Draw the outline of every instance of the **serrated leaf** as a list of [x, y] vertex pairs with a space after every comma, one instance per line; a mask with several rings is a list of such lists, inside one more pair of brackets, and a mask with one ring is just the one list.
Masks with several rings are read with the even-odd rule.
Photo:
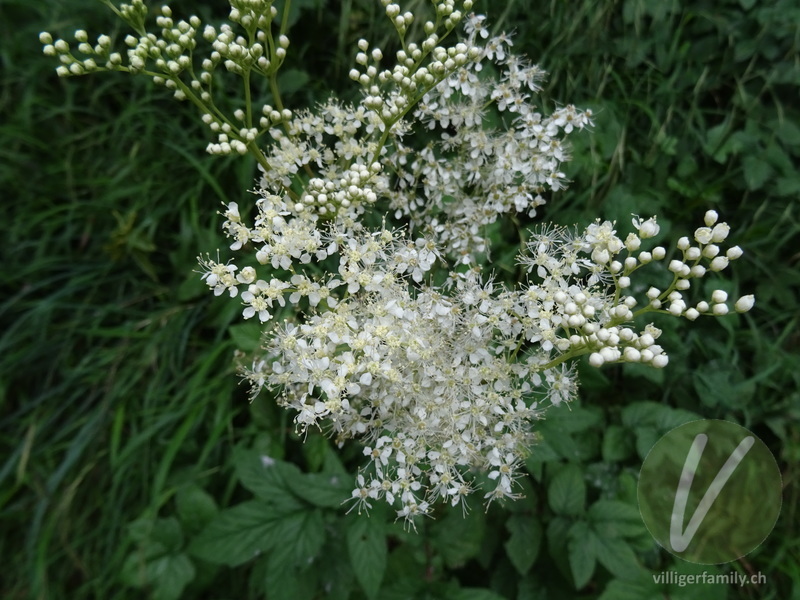
[[800, 126], [788, 119], [786, 119], [779, 121], [775, 121], [773, 127], [779, 139], [784, 143], [790, 146], [796, 146], [800, 145]]
[[[612, 580], [608, 584], [598, 600], [664, 600], [665, 596], [657, 590], [653, 584], [643, 581], [632, 582], [616, 580]], [[723, 589], [723, 586], [717, 586]]]
[[376, 598], [386, 569], [387, 559], [387, 551], [385, 527], [383, 522], [365, 515], [357, 515], [350, 518], [347, 528], [347, 546], [351, 564], [357, 579], [368, 598]]
[[322, 467], [328, 452], [328, 439], [320, 432], [308, 432], [301, 449], [307, 465], [307, 471], [314, 473], [319, 471]]
[[[337, 524], [335, 535], [329, 535], [320, 553], [321, 558], [314, 562], [311, 566], [315, 573], [321, 588], [325, 590], [325, 600], [348, 600], [353, 595], [353, 591], [356, 586], [354, 574], [350, 562], [346, 557], [347, 553], [346, 541], [343, 536], [339, 535], [340, 529]], [[341, 557], [340, 560], [326, 560], [328, 556]]]
[[220, 512], [192, 542], [189, 548], [191, 554], [212, 563], [238, 566], [286, 541], [276, 535], [281, 523], [294, 511], [282, 512], [259, 499], [240, 504]]
[[468, 561], [478, 556], [482, 547], [486, 525], [485, 513], [478, 511], [473, 511], [464, 516], [459, 512], [450, 510], [445, 518], [437, 521], [432, 528], [432, 543], [449, 568], [457, 568], [462, 566]]
[[548, 487], [548, 502], [552, 510], [560, 515], [574, 516], [583, 513], [586, 496], [586, 485], [583, 478], [583, 474], [579, 466], [574, 464], [566, 464], [555, 474]]
[[602, 412], [598, 410], [564, 404], [551, 408], [547, 414], [547, 419], [546, 423], [558, 431], [572, 434], [582, 432], [598, 425], [602, 422]]
[[726, 121], [718, 125], [711, 128], [707, 131], [705, 145], [705, 149], [706, 153], [719, 163], [724, 163], [731, 150], [730, 141], [726, 143], [726, 137], [728, 133], [729, 125]]
[[[293, 513], [280, 521], [274, 532], [275, 537], [282, 540], [281, 545], [282, 553], [293, 555], [300, 564], [306, 564], [311, 562], [318, 556], [319, 552], [325, 541], [325, 527], [321, 512], [317, 508]], [[293, 553], [288, 551], [292, 549]]]
[[684, 423], [701, 418], [695, 413], [680, 409], [675, 409], [662, 404], [650, 401], [634, 402], [622, 409], [622, 422], [628, 429], [635, 429], [645, 426], [652, 426], [664, 432], [668, 431]]
[[195, 568], [189, 557], [184, 554], [169, 554], [142, 563], [140, 555], [135, 553], [128, 556], [122, 568], [121, 579], [128, 585], [139, 589], [146, 588], [153, 588], [153, 598], [160, 600], [177, 600], [181, 596], [185, 586], [195, 578]]
[[144, 552], [147, 556], [152, 557], [171, 552], [177, 552], [181, 550], [184, 540], [182, 527], [178, 520], [173, 517], [163, 518], [152, 518], [148, 513], [127, 525], [127, 531], [130, 539], [138, 544], [140, 552]]
[[314, 506], [330, 508], [338, 508], [350, 497], [354, 483], [352, 479], [336, 474], [327, 474], [319, 473], [309, 474], [294, 473], [287, 474], [286, 481], [291, 491], [297, 496]]
[[269, 558], [265, 580], [267, 597], [271, 600], [294, 600], [314, 597], [318, 586], [317, 569], [305, 562], [299, 562], [291, 552], [275, 552]]
[[569, 563], [576, 590], [582, 589], [590, 580], [595, 570], [596, 562], [596, 537], [585, 522], [580, 521], [573, 524], [568, 533], [568, 540], [567, 544]]
[[632, 432], [618, 425], [612, 424], [606, 430], [603, 438], [602, 449], [602, 456], [604, 461], [609, 462], [615, 462], [622, 461], [629, 457], [633, 451], [635, 436]]
[[[631, 504], [617, 500], [601, 499], [590, 506], [587, 512], [588, 519], [593, 523], [593, 527], [601, 533], [604, 538], [605, 534], [623, 536], [637, 536], [645, 533], [646, 529], [638, 508]], [[601, 525], [610, 525], [610, 528], [600, 529]]]
[[[318, 7], [320, 3], [320, 0], [295, 0], [290, 6], [289, 14], [287, 18], [287, 23], [289, 28], [295, 25], [298, 21], [301, 15], [301, 11]], [[284, 17], [281, 11], [279, 14], [282, 19]], [[281, 92], [283, 92], [283, 87], [281, 87]], [[282, 11], [283, 7], [279, 8]]]
[[560, 433], [555, 429], [547, 430], [546, 421], [539, 426], [538, 431], [541, 440], [531, 447], [531, 454], [526, 460], [526, 466], [531, 470], [535, 470], [537, 463], [556, 461], [567, 456], [571, 453], [572, 445], [572, 440], [570, 435]]
[[665, 369], [657, 369], [647, 365], [638, 363], [623, 363], [623, 374], [625, 378], [641, 378], [651, 382], [659, 386], [663, 386], [665, 379]]
[[546, 527], [547, 547], [549, 556], [555, 563], [564, 575], [565, 578], [569, 578], [571, 570], [569, 566], [567, 542], [568, 542], [568, 533], [573, 523], [570, 519], [564, 517], [556, 516], [550, 520]]
[[540, 574], [535, 573], [519, 580], [517, 600], [547, 600], [547, 590], [542, 583]]
[[653, 447], [662, 436], [662, 434], [655, 427], [649, 426], [637, 427], [635, 431], [636, 437], [636, 447], [637, 453], [640, 458], [644, 459]]
[[292, 493], [287, 479], [301, 476], [301, 472], [295, 465], [260, 454], [256, 451], [237, 448], [234, 452], [234, 464], [237, 475], [242, 485], [262, 500], [275, 506], [282, 511], [294, 511], [301, 510], [303, 506], [298, 496]]
[[229, 335], [238, 349], [245, 352], [252, 352], [259, 349], [261, 345], [261, 339], [263, 332], [259, 324], [252, 322], [234, 324], [228, 327]]
[[180, 519], [184, 526], [191, 532], [197, 532], [207, 525], [218, 512], [218, 508], [212, 496], [196, 485], [191, 485], [179, 489], [175, 497], [177, 512]]
[[796, 177], [778, 177], [776, 181], [776, 186], [775, 188], [777, 195], [785, 197], [786, 196], [795, 196], [800, 195], [800, 178]]
[[150, 567], [155, 578], [155, 588], [153, 594], [153, 600], [177, 600], [182, 596], [184, 588], [195, 578], [195, 569], [193, 563], [186, 554], [179, 554], [164, 557], [154, 562]]
[[297, 92], [303, 88], [308, 82], [310, 78], [307, 72], [296, 69], [287, 69], [279, 71], [278, 80], [278, 85], [282, 95], [287, 96]]
[[617, 578], [625, 580], [635, 580], [642, 576], [643, 570], [629, 544], [621, 538], [611, 538], [595, 536], [597, 553], [597, 560], [610, 572]]
[[542, 535], [542, 526], [534, 516], [519, 514], [512, 514], [506, 522], [506, 528], [511, 534], [504, 546], [508, 557], [515, 568], [521, 575], [526, 575], [535, 562], [539, 552]]
[[774, 172], [770, 164], [757, 156], [750, 155], [745, 157], [742, 162], [745, 180], [750, 190], [759, 190], [773, 174]]
[[451, 593], [446, 596], [447, 600], [506, 600], [505, 597], [500, 595], [492, 590], [480, 588], [462, 588]]

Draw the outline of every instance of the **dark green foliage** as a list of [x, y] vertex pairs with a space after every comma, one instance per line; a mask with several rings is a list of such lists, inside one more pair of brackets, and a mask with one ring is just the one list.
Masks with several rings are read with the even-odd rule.
[[[526, 498], [500, 507], [442, 510], [409, 533], [379, 507], [360, 517], [345, 504], [362, 457], [356, 446], [338, 450], [318, 433], [299, 440], [289, 417], [264, 394], [250, 405], [233, 372], [234, 348], [251, 349], [257, 338], [250, 324], [240, 326], [234, 304], [213, 299], [193, 272], [198, 251], [225, 246], [218, 227], [219, 204], [243, 198], [256, 173], [253, 162], [205, 156], [206, 133], [190, 106], [175, 104], [165, 91], [117, 73], [59, 81], [36, 39], [38, 32], [107, 31], [114, 18], [97, 2], [3, 0], [0, 4], [0, 191], [3, 203], [4, 263], [0, 276], [0, 516], [2, 520], [0, 594], [4, 599], [175, 598], [349, 598], [473, 600], [595, 599], [800, 598], [800, 488], [800, 378], [798, 213], [800, 145], [800, 4], [797, 0], [509, 2], [478, 2], [495, 25], [516, 31], [515, 46], [550, 72], [544, 107], [566, 100], [595, 111], [595, 133], [578, 136], [569, 168], [571, 188], [548, 199], [543, 218], [570, 225], [603, 216], [626, 226], [631, 214], [658, 214], [664, 240], [691, 232], [706, 208], [715, 208], [733, 228], [732, 240], [746, 250], [727, 291], [757, 294], [756, 309], [747, 315], [689, 323], [660, 322], [671, 361], [663, 372], [630, 366], [594, 370], [583, 364], [581, 403], [552, 410], [526, 463], [531, 476], [521, 483]], [[657, 547], [637, 514], [636, 480], [643, 458], [662, 433], [696, 418], [729, 419], [751, 429], [770, 446], [782, 470], [785, 488], [782, 516], [765, 545], [737, 563], [705, 568], [679, 561]], [[356, 39], [389, 40], [378, 3], [370, 0], [294, 0], [298, 17], [282, 82], [292, 106], [354, 91], [347, 78]], [[765, 574], [766, 583], [741, 586], [656, 584], [651, 574], [663, 572]], [[225, 1], [174, 2], [176, 15], [196, 11], [211, 23], [222, 19]], [[497, 231], [493, 255], [511, 258], [518, 243]], [[497, 271], [514, 277], [513, 260]]]

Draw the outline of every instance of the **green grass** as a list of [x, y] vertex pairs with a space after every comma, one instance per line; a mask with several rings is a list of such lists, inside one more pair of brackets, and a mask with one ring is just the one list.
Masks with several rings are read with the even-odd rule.
[[[232, 473], [232, 448], [238, 444], [255, 446], [317, 471], [325, 445], [303, 447], [266, 396], [250, 405], [233, 372], [234, 349], [249, 332], [228, 327], [238, 322], [236, 307], [209, 295], [195, 273], [197, 253], [226, 245], [219, 232], [219, 203], [242, 199], [256, 172], [252, 162], [206, 156], [206, 134], [190, 107], [173, 103], [164, 91], [118, 73], [59, 81], [36, 39], [42, 29], [66, 35], [81, 26], [101, 32], [117, 26], [100, 3], [6, 0], [0, 3], [0, 189], [3, 202], [4, 263], [0, 278], [0, 555], [4, 558], [0, 595], [9, 599], [141, 598], [150, 596], [121, 582], [125, 564], [145, 547], [129, 526], [179, 515], [176, 493], [202, 487], [222, 509], [249, 498]], [[731, 598], [798, 598], [800, 593], [799, 471], [800, 449], [799, 225], [797, 203], [800, 185], [794, 166], [800, 157], [800, 115], [797, 108], [800, 7], [796, 1], [777, 2], [774, 8], [750, 2], [657, 3], [584, 1], [578, 4], [510, 2], [489, 14], [517, 32], [515, 45], [551, 73], [544, 105], [566, 100], [595, 110], [595, 133], [577, 139], [569, 172], [573, 185], [550, 201], [544, 216], [564, 223], [656, 213], [670, 236], [694, 227], [705, 208], [715, 207], [734, 228], [733, 239], [746, 250], [732, 285], [740, 293], [757, 293], [757, 310], [747, 316], [664, 329], [673, 362], [659, 375], [620, 368], [586, 374], [582, 406], [600, 410], [602, 420], [573, 435], [587, 454], [578, 463], [590, 480], [627, 481], [642, 463], [634, 456], [610, 462], [599, 460], [593, 447], [630, 402], [652, 400], [706, 417], [736, 420], [759, 434], [775, 453], [785, 479], [784, 508], [778, 525], [763, 547], [734, 566], [742, 572], [763, 571], [768, 586], [724, 591]], [[559, 550], [543, 544], [531, 575], [520, 579], [505, 557], [501, 532], [508, 512], [474, 510], [486, 535], [455, 557], [447, 545], [455, 520], [430, 526], [420, 542], [392, 528], [391, 577], [401, 578], [422, 561], [431, 567], [433, 591], [449, 583], [492, 588], [508, 597], [533, 598], [542, 585], [558, 597], [597, 598], [612, 577], [601, 569], [588, 588], [576, 593], [558, 567]], [[297, 104], [323, 98], [331, 88], [348, 89], [346, 75], [357, 38], [389, 39], [374, 3], [364, 0], [306, 2], [305, 29], [293, 38], [294, 68], [308, 75], [308, 82], [291, 97]], [[200, 564], [184, 598], [263, 597], [264, 562], [231, 569]], [[555, 521], [546, 506], [543, 480], [534, 480], [530, 489], [541, 505], [532, 511], [546, 528]], [[640, 548], [642, 559], [653, 570], [671, 564], [664, 554]], [[708, 373], [730, 385], [730, 395], [708, 395]], [[590, 486], [591, 498], [625, 493], [614, 484]], [[222, 17], [221, 3], [208, 0], [197, 11]], [[358, 450], [349, 448], [342, 459], [352, 473], [358, 463]], [[175, 2], [176, 13], [198, 3]], [[334, 514], [328, 526], [332, 532], [342, 520]]]

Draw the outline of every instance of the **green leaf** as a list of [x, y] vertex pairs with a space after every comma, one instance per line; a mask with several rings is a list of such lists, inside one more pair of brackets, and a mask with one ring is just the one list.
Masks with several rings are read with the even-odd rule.
[[[526, 459], [526, 466], [531, 474], [538, 473], [542, 463], [556, 461], [563, 457], [558, 448], [551, 444], [551, 437], [548, 433], [542, 432], [540, 428], [541, 439], [531, 447], [531, 453]], [[552, 440], [556, 443], [560, 438], [557, 434], [552, 434]], [[568, 435], [566, 440], [571, 441]]]
[[[333, 533], [328, 536], [324, 545], [320, 552], [320, 558], [313, 563], [310, 567], [314, 572], [320, 588], [325, 590], [325, 600], [347, 600], [351, 597], [356, 586], [355, 579], [351, 564], [347, 557], [347, 549], [345, 537], [342, 533], [344, 528], [344, 519], [339, 519]], [[326, 557], [336, 557], [336, 560], [331, 560]]]
[[568, 543], [567, 543], [569, 563], [576, 590], [583, 588], [590, 580], [595, 570], [596, 562], [596, 535], [591, 531], [586, 522], [580, 521], [573, 524], [568, 533]]
[[277, 507], [283, 511], [295, 511], [303, 508], [299, 498], [291, 492], [287, 479], [299, 477], [301, 473], [295, 465], [260, 454], [256, 451], [236, 448], [234, 452], [234, 464], [237, 475], [243, 486], [261, 499]]
[[181, 526], [178, 520], [173, 517], [167, 518], [160, 518], [156, 520], [150, 533], [150, 540], [163, 546], [167, 552], [177, 552], [181, 550], [184, 542], [184, 538]]
[[637, 453], [640, 458], [644, 459], [663, 434], [654, 427], [650, 426], [642, 426], [635, 429], [636, 439], [636, 447]]
[[308, 562], [298, 562], [292, 552], [274, 552], [269, 558], [265, 580], [265, 590], [270, 600], [294, 600], [314, 597], [318, 587], [318, 571], [313, 564], [309, 567]]
[[779, 120], [773, 122], [772, 126], [778, 137], [784, 144], [791, 146], [800, 146], [800, 126], [788, 119]]
[[631, 504], [617, 500], [601, 499], [590, 506], [587, 512], [588, 517], [594, 528], [603, 537], [611, 536], [615, 537], [620, 536], [627, 537], [638, 536], [646, 533], [646, 529], [638, 508]]
[[639, 564], [635, 554], [628, 543], [622, 539], [618, 538], [612, 538], [595, 535], [596, 553], [597, 560], [617, 578], [627, 580], [635, 580], [642, 576], [643, 570]]
[[653, 584], [644, 580], [635, 582], [612, 580], [608, 584], [598, 600], [664, 600], [666, 596], [660, 592]]
[[512, 514], [506, 522], [506, 528], [511, 534], [509, 539], [504, 546], [509, 559], [517, 571], [522, 575], [526, 575], [538, 557], [542, 536], [542, 526], [534, 516], [519, 514]]
[[296, 495], [314, 506], [330, 508], [339, 508], [351, 495], [354, 483], [350, 477], [337, 474], [317, 473], [309, 474], [291, 473], [287, 475], [286, 481], [291, 491]]
[[[298, 21], [300, 19], [301, 11], [312, 8], [318, 7], [320, 3], [320, 0], [294, 0], [290, 7], [287, 23], [289, 28], [293, 27]], [[283, 19], [283, 6], [279, 6], [279, 19]], [[282, 93], [284, 91], [282, 87], [281, 89]]]
[[629, 429], [637, 429], [643, 426], [653, 426], [662, 432], [666, 432], [680, 425], [701, 418], [695, 413], [681, 409], [674, 409], [666, 405], [650, 401], [643, 401], [630, 404], [622, 410], [622, 424]]
[[301, 449], [306, 462], [308, 472], [314, 473], [320, 471], [323, 465], [328, 452], [328, 440], [321, 432], [315, 431], [311, 431], [307, 433]]
[[800, 195], [800, 178], [796, 177], [778, 177], [776, 180], [776, 191], [777, 195], [785, 197], [788, 196], [795, 196]]
[[726, 121], [716, 126], [711, 128], [707, 131], [707, 135], [705, 145], [705, 149], [706, 153], [719, 163], [724, 163], [727, 159], [728, 154], [732, 151], [730, 140], [728, 137], [729, 123]]
[[602, 411], [596, 408], [587, 408], [565, 404], [559, 406], [551, 408], [547, 413], [547, 419], [546, 423], [553, 428], [564, 433], [576, 433], [583, 432], [602, 423]]
[[190, 544], [190, 553], [211, 563], [238, 566], [270, 550], [277, 545], [283, 544], [287, 541], [277, 535], [282, 523], [293, 511], [282, 512], [262, 501], [255, 500], [240, 504], [220, 512], [198, 536]]
[[612, 424], [606, 430], [603, 438], [602, 449], [603, 460], [607, 462], [615, 462], [622, 461], [629, 457], [633, 451], [635, 436], [632, 432], [616, 424]]
[[122, 568], [121, 577], [122, 581], [128, 585], [139, 589], [146, 588], [153, 588], [153, 600], [176, 600], [180, 598], [186, 585], [195, 578], [195, 569], [191, 560], [183, 553], [175, 555], [170, 554], [142, 563], [140, 555], [135, 553], [128, 556]]
[[652, 583], [660, 593], [659, 598], [668, 597], [675, 600], [725, 600], [729, 597], [728, 586], [695, 580], [692, 584], [686, 584], [686, 576], [699, 577], [705, 575], [713, 576], [724, 573], [720, 566], [708, 565], [700, 565], [678, 560], [671, 565], [664, 572], [669, 573], [672, 581], [666, 582]]
[[447, 600], [506, 600], [504, 596], [502, 596], [491, 590], [480, 588], [462, 588], [446, 595]]
[[451, 568], [457, 568], [462, 566], [468, 561], [478, 556], [483, 546], [486, 523], [485, 513], [478, 511], [472, 511], [465, 515], [454, 509], [450, 509], [445, 518], [436, 521], [432, 528], [432, 544], [444, 560], [446, 565]]
[[387, 547], [385, 527], [384, 523], [376, 518], [371, 518], [365, 515], [355, 515], [349, 519], [347, 531], [347, 545], [352, 567], [357, 579], [368, 598], [376, 598], [386, 569], [387, 561]]
[[556, 516], [550, 520], [546, 527], [546, 531], [548, 555], [555, 563], [563, 574], [565, 578], [569, 579], [571, 572], [569, 564], [568, 550], [567, 546], [569, 530], [573, 524], [572, 520], [565, 517]]
[[524, 578], [520, 579], [518, 587], [518, 594], [516, 600], [547, 600], [547, 590], [543, 584], [541, 574], [537, 573], [533, 573]]
[[259, 324], [254, 322], [249, 322], [245, 323], [240, 323], [229, 326], [228, 330], [233, 341], [237, 348], [244, 352], [253, 352], [260, 348], [263, 331]]
[[558, 471], [552, 479], [548, 487], [548, 502], [552, 510], [560, 515], [574, 516], [583, 513], [586, 497], [586, 487], [580, 467], [574, 464], [566, 464]]
[[280, 521], [273, 535], [280, 540], [281, 554], [292, 554], [289, 549], [293, 549], [293, 555], [300, 564], [308, 564], [318, 557], [319, 552], [325, 541], [325, 526], [320, 509], [312, 509], [293, 513]]
[[769, 163], [754, 155], [749, 155], [744, 158], [742, 162], [743, 166], [745, 180], [750, 190], [759, 190], [773, 174], [774, 172]]
[[178, 490], [175, 497], [177, 512], [181, 522], [187, 530], [193, 533], [198, 532], [209, 523], [218, 512], [218, 508], [212, 496], [196, 485], [192, 484]]
[[664, 369], [656, 369], [648, 365], [637, 363], [623, 363], [623, 374], [625, 378], [640, 378], [648, 380], [658, 386], [663, 386], [665, 378]]
[[310, 78], [307, 72], [296, 69], [288, 69], [279, 71], [278, 82], [278, 86], [283, 96], [288, 96], [302, 89], [308, 82]]

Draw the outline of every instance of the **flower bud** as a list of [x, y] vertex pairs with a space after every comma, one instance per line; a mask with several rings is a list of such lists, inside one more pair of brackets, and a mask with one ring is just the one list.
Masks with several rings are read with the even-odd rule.
[[715, 290], [712, 294], [711, 298], [714, 303], [722, 303], [726, 302], [728, 298], [728, 294], [723, 290]]
[[736, 312], [741, 313], [747, 312], [753, 308], [755, 301], [755, 299], [753, 295], [747, 295], [743, 296], [737, 300], [734, 306]]
[[707, 227], [703, 227], [697, 229], [694, 234], [694, 237], [697, 243], [705, 245], [711, 242], [712, 238], [712, 230]]
[[738, 246], [733, 246], [727, 250], [726, 255], [729, 260], [735, 260], [741, 257], [743, 253], [742, 249]]
[[712, 271], [720, 271], [724, 269], [728, 266], [729, 262], [728, 258], [723, 256], [718, 256], [713, 259], [709, 265], [709, 269]]
[[717, 244], [723, 241], [729, 236], [730, 228], [727, 223], [719, 223], [715, 225], [712, 231], [712, 241]]
[[600, 353], [595, 352], [590, 355], [589, 360], [590, 365], [597, 368], [601, 367], [605, 361], [603, 357]]

